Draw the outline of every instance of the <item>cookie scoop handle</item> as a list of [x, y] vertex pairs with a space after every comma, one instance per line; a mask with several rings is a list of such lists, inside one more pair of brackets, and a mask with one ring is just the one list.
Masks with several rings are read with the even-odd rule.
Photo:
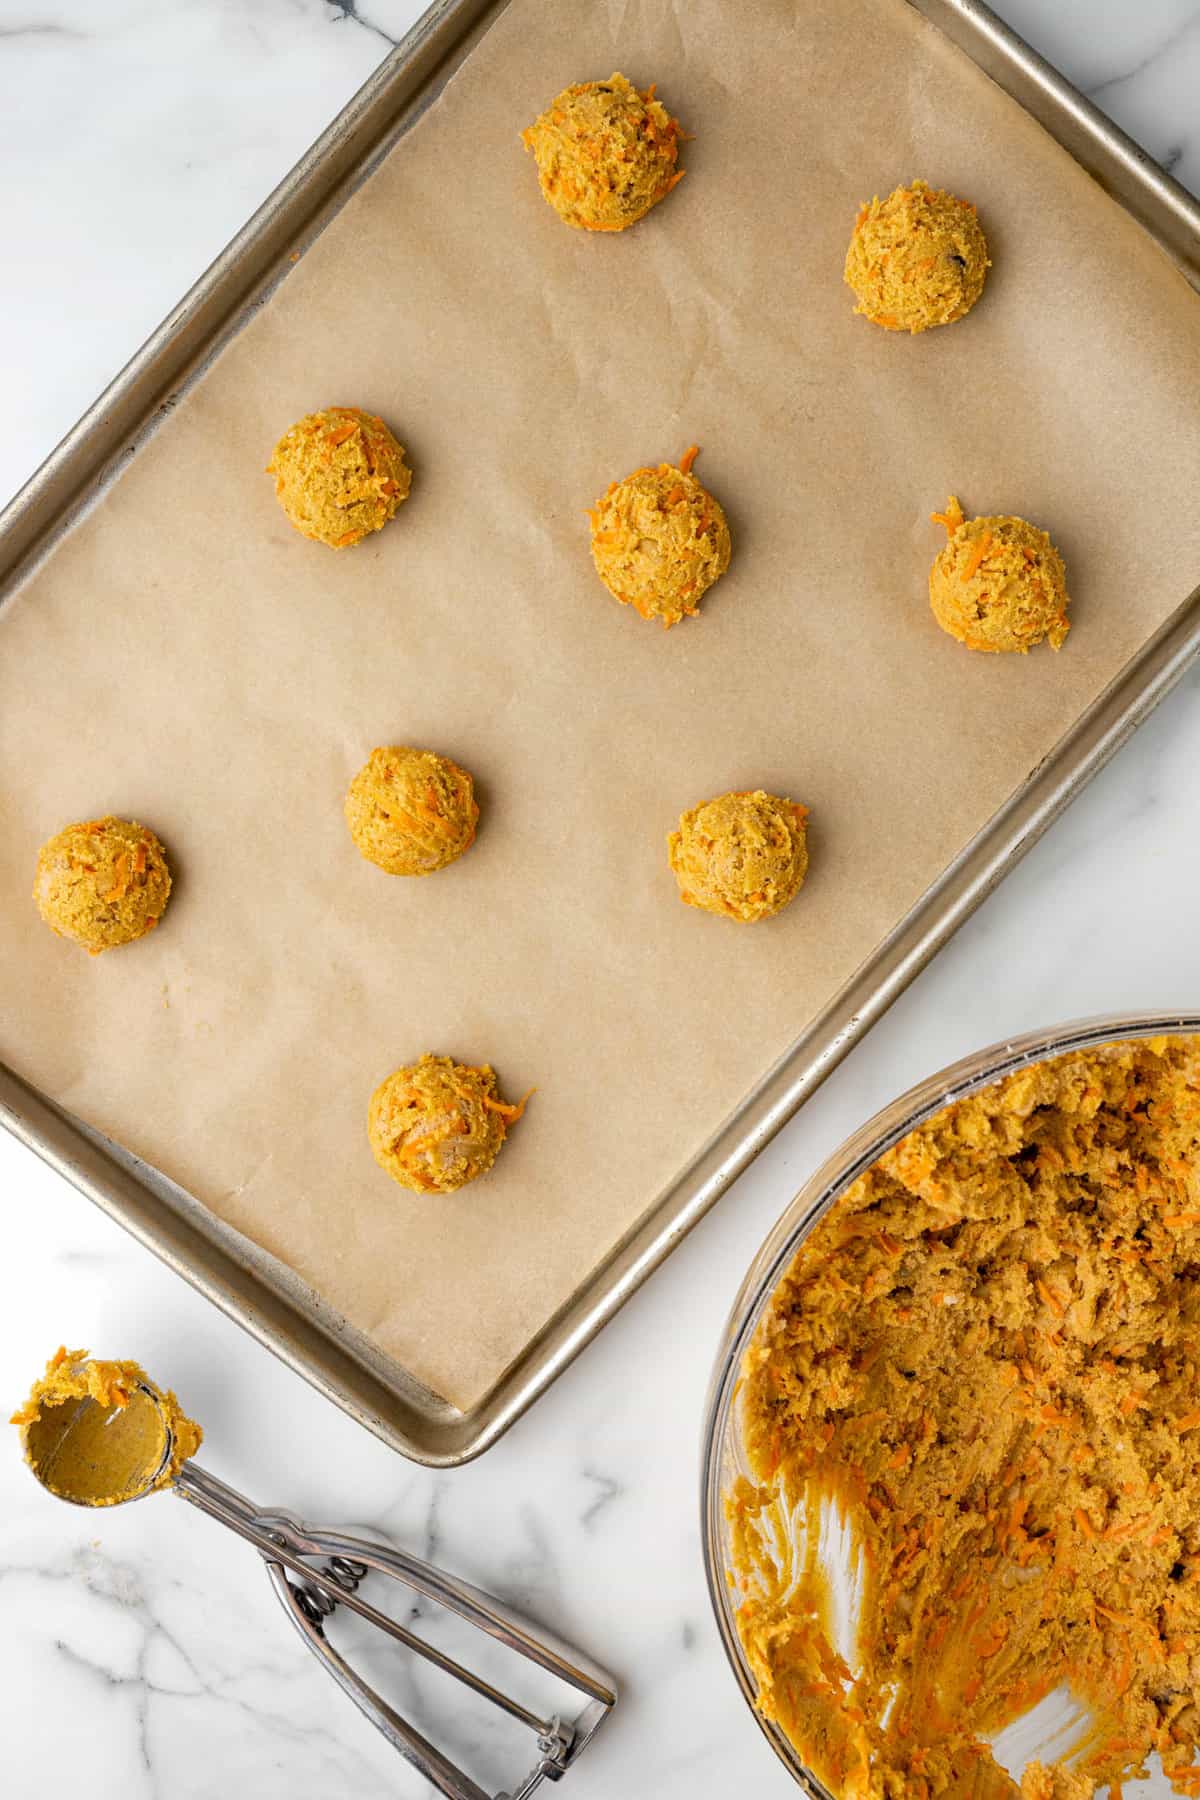
[[[339, 1685], [401, 1755], [447, 1800], [525, 1800], [545, 1781], [562, 1778], [617, 1702], [613, 1678], [582, 1654], [544, 1631], [536, 1632], [502, 1601], [387, 1543], [307, 1523], [285, 1511], [263, 1510], [194, 1463], [187, 1463], [171, 1485], [182, 1498], [253, 1545], [263, 1559], [278, 1598], [304, 1642]], [[348, 1609], [535, 1733], [537, 1762], [515, 1789], [493, 1794], [480, 1787], [374, 1690], [329, 1641], [325, 1626], [339, 1607]], [[580, 1694], [585, 1702], [574, 1720], [539, 1716], [366, 1600], [357, 1590], [371, 1573], [392, 1580], [467, 1622]]]

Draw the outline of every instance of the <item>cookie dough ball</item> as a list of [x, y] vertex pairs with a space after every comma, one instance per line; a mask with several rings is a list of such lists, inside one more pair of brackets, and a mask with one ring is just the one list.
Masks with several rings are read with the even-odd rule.
[[568, 225], [592, 231], [619, 231], [638, 221], [679, 182], [684, 172], [676, 167], [682, 128], [655, 97], [654, 85], [641, 94], [622, 74], [614, 73], [607, 82], [580, 83], [564, 90], [521, 137], [536, 159], [543, 196]]
[[472, 777], [455, 763], [431, 751], [399, 746], [377, 747], [351, 783], [345, 802], [345, 816], [352, 837], [362, 856], [391, 875], [424, 876], [441, 869], [461, 856], [474, 842], [479, 809], [474, 799]]
[[416, 1065], [399, 1068], [382, 1082], [371, 1096], [368, 1113], [368, 1138], [378, 1165], [403, 1187], [422, 1193], [455, 1191], [491, 1168], [503, 1144], [509, 1127], [521, 1117], [529, 1095], [516, 1105], [503, 1104], [496, 1096], [496, 1077], [491, 1067], [461, 1066], [448, 1057], [425, 1054]]
[[137, 940], [156, 927], [168, 901], [172, 883], [163, 847], [152, 831], [136, 823], [110, 815], [101, 819], [69, 825], [44, 844], [39, 854], [33, 896], [43, 918], [55, 933], [81, 945], [93, 955]]
[[961, 319], [981, 296], [989, 263], [986, 241], [973, 205], [917, 179], [909, 188], [897, 188], [884, 202], [876, 198], [860, 209], [846, 258], [844, 279], [857, 295], [856, 311], [886, 329], [914, 333]]
[[743, 922], [755, 922], [775, 915], [793, 899], [804, 882], [808, 865], [806, 837], [807, 808], [790, 800], [757, 790], [726, 793], [682, 814], [678, 829], [668, 837], [669, 858], [683, 903]]
[[966, 520], [957, 499], [951, 496], [945, 513], [931, 516], [945, 526], [949, 539], [930, 567], [930, 604], [940, 627], [972, 649], [989, 652], [1025, 652], [1046, 638], [1057, 651], [1069, 632], [1064, 561], [1046, 533], [1020, 517], [992, 516]]
[[352, 545], [389, 522], [408, 495], [413, 477], [404, 460], [404, 450], [382, 420], [353, 407], [333, 407], [303, 418], [280, 438], [266, 472], [276, 475], [276, 496], [292, 524], [303, 535], [338, 549]]
[[677, 464], [639, 468], [622, 481], [611, 485], [589, 514], [592, 524], [591, 550], [600, 579], [619, 602], [633, 606], [645, 619], [660, 619], [665, 629], [696, 613], [701, 597], [729, 566], [731, 551], [730, 535], [722, 507], [690, 471], [698, 450], [693, 445]]

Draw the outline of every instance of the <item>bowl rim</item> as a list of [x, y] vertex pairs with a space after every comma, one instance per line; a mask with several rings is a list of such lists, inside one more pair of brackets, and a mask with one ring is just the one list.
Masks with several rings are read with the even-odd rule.
[[1089, 1017], [1003, 1039], [961, 1058], [919, 1082], [882, 1107], [826, 1158], [786, 1205], [756, 1253], [737, 1290], [723, 1328], [707, 1389], [701, 1446], [700, 1527], [706, 1586], [724, 1652], [743, 1696], [764, 1736], [798, 1785], [815, 1800], [839, 1800], [805, 1764], [781, 1729], [762, 1715], [755, 1704], [756, 1687], [736, 1632], [722, 1553], [724, 1524], [721, 1455], [743, 1358], [750, 1341], [784, 1273], [803, 1241], [852, 1184], [899, 1140], [947, 1106], [992, 1085], [1023, 1068], [1077, 1051], [1147, 1037], [1200, 1035], [1200, 1010], [1170, 1014], [1143, 1012]]

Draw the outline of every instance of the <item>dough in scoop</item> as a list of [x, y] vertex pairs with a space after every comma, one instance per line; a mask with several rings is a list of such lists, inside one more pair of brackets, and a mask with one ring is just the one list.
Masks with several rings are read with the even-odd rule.
[[54, 932], [83, 946], [91, 955], [138, 940], [158, 924], [173, 886], [164, 849], [153, 832], [137, 823], [109, 815], [103, 818], [69, 825], [43, 845], [38, 857], [33, 897], [42, 916]]
[[678, 829], [668, 837], [669, 860], [684, 903], [742, 922], [756, 922], [778, 913], [796, 896], [807, 874], [806, 807], [759, 790], [726, 793], [682, 814]]
[[887, 329], [915, 334], [962, 318], [981, 296], [989, 263], [987, 244], [973, 205], [917, 179], [907, 188], [898, 188], [882, 202], [877, 197], [860, 209], [846, 258], [844, 278], [858, 298], [857, 312]]
[[619, 231], [638, 221], [679, 182], [684, 172], [676, 167], [681, 127], [656, 98], [653, 86], [641, 94], [622, 74], [614, 73], [607, 82], [585, 82], [566, 88], [521, 136], [536, 161], [543, 195], [567, 225], [591, 231]]
[[379, 1085], [370, 1098], [367, 1135], [379, 1166], [402, 1186], [421, 1193], [455, 1191], [491, 1168], [503, 1144], [509, 1127], [522, 1116], [528, 1095], [516, 1105], [507, 1105], [496, 1098], [496, 1078], [491, 1066], [461, 1066], [448, 1057], [424, 1054], [417, 1064], [398, 1068]]
[[474, 798], [472, 777], [454, 762], [431, 751], [399, 746], [376, 747], [351, 784], [345, 800], [345, 816], [352, 837], [362, 856], [391, 875], [422, 876], [435, 872], [459, 858], [473, 843], [480, 810]]
[[277, 444], [267, 471], [276, 475], [276, 496], [292, 524], [302, 535], [338, 549], [353, 545], [388, 522], [408, 495], [413, 475], [404, 460], [404, 450], [382, 420], [352, 407], [334, 407], [307, 416], [288, 430]]
[[965, 521], [958, 499], [951, 496], [945, 513], [931, 515], [946, 528], [949, 540], [932, 563], [929, 580], [931, 608], [941, 628], [973, 649], [988, 652], [1025, 652], [1044, 638], [1058, 651], [1069, 632], [1064, 561], [1044, 530], [1013, 516], [988, 516]]
[[730, 535], [722, 507], [691, 472], [697, 450], [693, 445], [678, 463], [639, 468], [621, 482], [612, 484], [588, 514], [592, 522], [591, 548], [594, 564], [604, 584], [621, 603], [632, 605], [644, 619], [659, 619], [666, 629], [697, 613], [701, 597], [729, 566], [731, 551]]

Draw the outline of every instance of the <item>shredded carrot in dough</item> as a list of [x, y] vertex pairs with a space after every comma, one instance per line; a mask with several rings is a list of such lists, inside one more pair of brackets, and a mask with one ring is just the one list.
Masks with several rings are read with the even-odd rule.
[[941, 524], [945, 527], [948, 538], [953, 538], [964, 523], [964, 516], [961, 506], [955, 497], [951, 496], [944, 513], [935, 512], [930, 515], [931, 522]]
[[483, 1103], [486, 1108], [501, 1115], [507, 1123], [514, 1123], [522, 1117], [529, 1100], [536, 1091], [536, 1088], [530, 1088], [516, 1104], [507, 1104], [488, 1096], [484, 1097]]
[[122, 899], [129, 889], [129, 877], [130, 859], [124, 851], [117, 856], [112, 888], [103, 895], [104, 901], [114, 901]]
[[985, 530], [975, 543], [959, 578], [965, 582], [973, 577], [986, 557], [991, 547], [993, 540], [991, 530]]

